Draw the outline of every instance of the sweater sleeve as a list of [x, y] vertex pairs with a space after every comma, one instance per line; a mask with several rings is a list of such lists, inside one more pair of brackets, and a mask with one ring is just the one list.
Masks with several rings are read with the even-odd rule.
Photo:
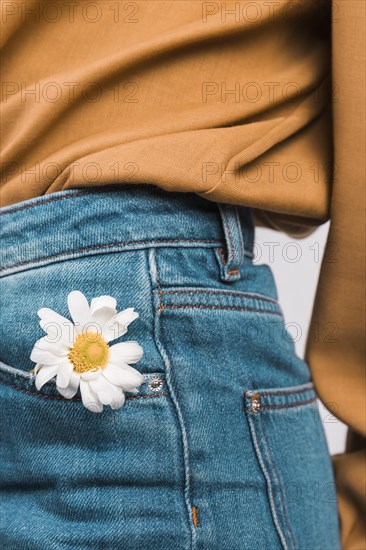
[[319, 396], [325, 405], [349, 427], [345, 453], [333, 457], [340, 517], [343, 550], [361, 550], [366, 548], [365, 518], [365, 372], [364, 368], [365, 358], [365, 290], [364, 279], [365, 265], [365, 118], [365, 2], [357, 0], [333, 0], [332, 23], [333, 121], [334, 165], [330, 218], [331, 223], [320, 275], [307, 342], [306, 355]]

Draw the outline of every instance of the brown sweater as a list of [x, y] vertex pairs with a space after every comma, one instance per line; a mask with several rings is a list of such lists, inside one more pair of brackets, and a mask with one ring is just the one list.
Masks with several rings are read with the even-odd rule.
[[[128, 182], [150, 182], [168, 190], [196, 192], [210, 200], [248, 205], [255, 209], [256, 223], [281, 230], [294, 237], [309, 235], [318, 225], [331, 218], [331, 227], [321, 272], [309, 335], [306, 355], [320, 397], [350, 429], [347, 452], [334, 458], [344, 548], [361, 550], [366, 544], [362, 519], [363, 462], [361, 446], [365, 430], [363, 330], [364, 213], [365, 89], [365, 2], [361, 0], [267, 0], [226, 2], [191, 0], [67, 2], [4, 0], [2, 4], [3, 83], [2, 88], [2, 206], [69, 188]], [[328, 327], [336, 325], [337, 341], [328, 342]]]

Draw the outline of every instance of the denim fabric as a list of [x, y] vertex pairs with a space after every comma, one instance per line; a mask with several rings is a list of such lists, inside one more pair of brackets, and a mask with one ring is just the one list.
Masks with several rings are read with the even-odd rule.
[[[254, 232], [251, 209], [217, 204], [191, 194], [168, 193], [150, 186], [64, 191], [2, 209], [3, 248], [1, 289], [2, 319], [0, 390], [2, 417], [2, 486], [1, 533], [2, 547], [11, 550], [81, 549], [226, 550], [340, 550], [336, 498], [332, 470], [308, 365], [297, 355], [283, 317], [270, 267], [253, 263]], [[144, 347], [144, 358], [135, 366], [145, 377], [138, 394], [126, 394], [126, 403], [118, 412], [107, 408], [100, 414], [93, 414], [82, 406], [79, 394], [69, 401], [59, 395], [52, 380], [37, 392], [29, 358], [34, 341], [44, 335], [37, 318], [37, 309], [48, 306], [67, 317], [66, 296], [77, 288], [89, 299], [106, 293], [117, 298], [118, 310], [133, 306], [141, 315], [118, 341], [136, 340]]]

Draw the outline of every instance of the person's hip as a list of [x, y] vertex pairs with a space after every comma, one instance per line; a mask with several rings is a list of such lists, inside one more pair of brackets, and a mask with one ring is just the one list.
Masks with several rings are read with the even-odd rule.
[[[3, 330], [0, 360], [2, 422], [5, 438], [2, 479], [7, 497], [2, 532], [10, 548], [102, 548], [213, 548], [239, 549], [260, 548], [339, 548], [334, 487], [329, 458], [308, 365], [297, 356], [279, 304], [271, 268], [254, 262], [254, 229], [251, 209], [210, 202], [193, 194], [167, 193], [154, 187], [131, 187], [59, 192], [2, 209], [3, 250], [1, 290]], [[108, 296], [116, 299], [118, 310], [133, 308], [140, 315], [116, 342], [135, 341], [143, 348], [143, 356], [134, 366], [144, 377], [138, 392], [125, 392], [125, 404], [116, 411], [107, 405], [98, 415], [85, 408], [79, 392], [69, 399], [61, 395], [53, 378], [37, 390], [30, 355], [35, 341], [44, 335], [36, 312], [47, 307], [69, 319], [67, 296], [77, 289], [88, 299]], [[31, 512], [33, 529], [27, 529]]]

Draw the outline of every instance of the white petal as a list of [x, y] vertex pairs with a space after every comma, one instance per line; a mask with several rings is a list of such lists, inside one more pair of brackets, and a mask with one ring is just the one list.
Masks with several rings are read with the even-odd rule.
[[139, 317], [139, 315], [135, 310], [134, 312], [134, 308], [128, 308], [118, 313], [115, 317], [115, 321], [119, 323], [121, 325], [127, 328], [131, 322], [132, 322]]
[[59, 367], [59, 365], [55, 365], [51, 366], [43, 366], [39, 370], [36, 377], [35, 384], [38, 391], [42, 388], [44, 384], [51, 380], [57, 374]]
[[96, 394], [91, 390], [89, 382], [85, 381], [81, 379], [80, 382], [80, 389], [81, 393], [82, 401], [85, 407], [92, 412], [100, 413], [103, 409], [103, 405], [100, 402]]
[[105, 295], [97, 297], [96, 297], [91, 300], [90, 311], [92, 315], [93, 316], [95, 312], [99, 309], [107, 307], [108, 308], [114, 310], [114, 315], [116, 312], [116, 299], [111, 296]]
[[102, 376], [97, 379], [89, 382], [91, 388], [98, 397], [102, 404], [106, 405], [110, 405], [114, 400], [114, 396], [115, 394], [114, 389], [115, 387]]
[[98, 332], [102, 334], [103, 334], [103, 330], [106, 325], [109, 326], [113, 321], [113, 319], [115, 315], [115, 310], [111, 309], [108, 307], [98, 309], [93, 315], [92, 318], [92, 323], [96, 323], [98, 326], [100, 330]]
[[137, 342], [133, 341], [129, 341], [116, 344], [110, 347], [110, 357], [113, 362], [119, 362], [119, 360], [124, 363], [131, 364], [135, 364], [140, 360], [143, 355], [143, 349]]
[[69, 382], [69, 384], [66, 388], [62, 388], [58, 386], [57, 387], [58, 390], [61, 395], [67, 399], [72, 399], [70, 398], [74, 397], [77, 392], [79, 386], [80, 378], [79, 374], [74, 371], [72, 371]]
[[67, 319], [52, 309], [44, 307], [37, 311], [40, 318], [39, 323], [45, 332], [53, 339], [57, 338], [68, 344], [73, 342], [75, 338], [75, 328], [71, 321]]
[[113, 400], [111, 404], [110, 405], [113, 410], [117, 410], [121, 408], [124, 405], [125, 401], [125, 396], [123, 391], [122, 388], [121, 388], [114, 386], [114, 391]]
[[43, 367], [43, 365], [39, 363], [37, 363], [34, 368], [33, 370], [33, 374], [36, 376], [39, 370], [39, 369]]
[[67, 359], [63, 360], [60, 366], [58, 373], [57, 372], [56, 385], [59, 387], [64, 388], [68, 387], [71, 375], [73, 371], [73, 366], [71, 362]]
[[99, 366], [96, 370], [91, 370], [81, 373], [81, 379], [85, 381], [95, 380], [99, 378], [101, 374], [102, 370]]
[[143, 376], [140, 371], [139, 371], [135, 368], [125, 363], [119, 361], [118, 363], [114, 363], [111, 361], [109, 361], [107, 367], [105, 368], [108, 368], [108, 366], [113, 366], [118, 368], [122, 368], [124, 371], [129, 372], [132, 374], [130, 375], [134, 375], [137, 373], [142, 376]]
[[125, 391], [129, 391], [127, 392], [132, 393], [136, 394], [140, 392], [141, 391], [137, 388], [132, 388]]
[[105, 324], [102, 330], [102, 335], [106, 342], [110, 342], [122, 336], [127, 332], [127, 328], [124, 328], [116, 322], [114, 322], [114, 316], [110, 321]]
[[37, 313], [41, 320], [54, 321], [58, 323], [58, 324], [62, 326], [66, 323], [71, 323], [71, 321], [53, 310], [49, 308], [44, 307], [44, 308], [39, 309]]
[[69, 351], [69, 347], [65, 343], [61, 341], [55, 342], [50, 342], [47, 337], [43, 337], [35, 342], [34, 347], [41, 350], [47, 351], [56, 355], [63, 356], [67, 355]]
[[107, 342], [109, 342], [122, 336], [127, 332], [129, 324], [134, 320], [139, 317], [139, 313], [135, 312], [133, 308], [128, 308], [117, 314], [111, 319], [110, 323], [105, 326], [102, 333]]
[[81, 333], [84, 326], [85, 325], [90, 322], [91, 318], [89, 305], [87, 300], [83, 293], [79, 291], [73, 291], [69, 293], [67, 301], [70, 314], [75, 324], [76, 330], [79, 333]]
[[31, 361], [35, 362], [36, 363], [41, 363], [44, 365], [48, 366], [55, 365], [59, 365], [63, 362], [63, 358], [58, 355], [53, 355], [55, 354], [34, 347], [31, 353], [30, 357]]
[[129, 391], [139, 386], [144, 382], [144, 378], [142, 374], [138, 371], [132, 367], [127, 366], [129, 365], [117, 366], [112, 364], [108, 364], [106, 368], [103, 370], [103, 374], [111, 383], [122, 387], [125, 391]]
[[50, 317], [45, 317], [41, 318], [39, 323], [41, 327], [47, 334], [48, 340], [52, 343], [59, 343], [61, 342], [66, 345], [70, 345], [74, 342], [75, 336], [75, 327], [71, 322], [60, 316], [64, 321]]

